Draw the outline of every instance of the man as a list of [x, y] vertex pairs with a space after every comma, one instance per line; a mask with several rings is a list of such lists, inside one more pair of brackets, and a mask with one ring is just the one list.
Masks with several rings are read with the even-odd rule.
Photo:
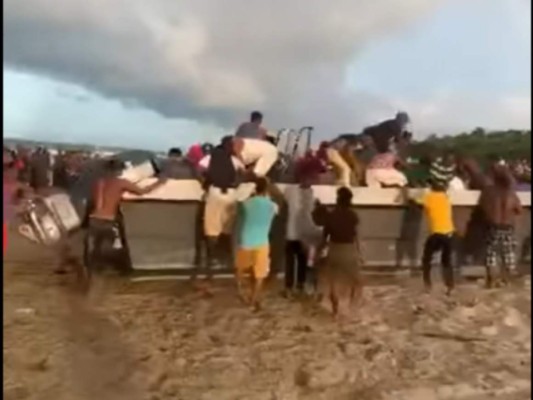
[[115, 239], [115, 233], [118, 228], [119, 223], [118, 219], [119, 211], [119, 207], [123, 194], [127, 192], [139, 195], [144, 195], [161, 186], [166, 181], [161, 179], [147, 186], [142, 188], [125, 179], [118, 177], [125, 167], [121, 161], [114, 159], [106, 161], [105, 170], [106, 175], [97, 181], [93, 191], [93, 209], [89, 219], [89, 227], [86, 242], [88, 259], [88, 263], [87, 267], [92, 270], [104, 250], [111, 247]]
[[319, 152], [319, 157], [325, 158], [334, 167], [337, 178], [337, 184], [341, 186], [350, 187], [354, 183], [357, 187], [362, 181], [363, 175], [361, 165], [354, 155], [357, 143], [343, 137], [339, 137], [330, 142], [324, 142], [320, 145]]
[[455, 175], [455, 159], [454, 154], [450, 151], [446, 151], [443, 157], [436, 157], [431, 163], [429, 172], [431, 181], [435, 182], [446, 189], [448, 189], [450, 183]]
[[441, 261], [444, 280], [446, 288], [446, 294], [450, 295], [454, 287], [454, 282], [452, 262], [452, 248], [454, 229], [452, 214], [452, 204], [446, 192], [445, 183], [441, 180], [431, 180], [431, 190], [420, 199], [419, 203], [424, 207], [429, 226], [430, 235], [426, 240], [424, 247], [422, 260], [423, 278], [426, 289], [429, 293], [432, 287], [431, 276], [431, 269], [432, 259], [435, 253], [441, 252]]
[[[238, 247], [235, 259], [236, 276], [239, 294], [245, 303], [249, 304], [256, 310], [260, 310], [260, 294], [264, 280], [268, 275], [270, 267], [270, 255], [269, 234], [273, 220], [278, 211], [278, 206], [268, 197], [268, 181], [264, 178], [258, 178], [256, 181], [256, 190], [255, 195], [242, 203], [240, 207], [240, 230], [238, 234]], [[252, 277], [252, 288], [250, 297], [246, 296], [244, 292], [244, 283], [246, 274], [251, 271]]]
[[278, 159], [279, 154], [277, 148], [269, 142], [265, 140], [253, 138], [247, 138], [233, 137], [233, 148], [234, 154], [247, 168], [251, 168], [251, 171], [255, 177], [265, 177], [267, 175]]
[[488, 225], [486, 255], [486, 283], [489, 288], [493, 286], [493, 271], [497, 266], [499, 257], [503, 262], [500, 275], [503, 284], [508, 284], [508, 272], [514, 272], [516, 268], [515, 241], [515, 229], [517, 216], [521, 213], [521, 203], [514, 189], [514, 181], [509, 170], [506, 166], [494, 166], [491, 171], [493, 184], [485, 186], [480, 197], [479, 204]]
[[490, 184], [490, 180], [483, 172], [478, 162], [474, 158], [462, 155], [456, 155], [456, 168], [458, 177], [466, 184], [469, 190], [483, 190], [486, 186]]
[[376, 125], [368, 127], [363, 130], [363, 135], [367, 135], [371, 137], [378, 148], [390, 148], [391, 143], [401, 141], [402, 135], [405, 132], [406, 128], [410, 121], [408, 114], [404, 112], [398, 112], [394, 119], [387, 120]]
[[258, 111], [252, 111], [249, 122], [242, 123], [238, 128], [235, 134], [235, 137], [252, 139], [256, 139], [265, 140], [267, 137], [267, 133], [266, 129], [261, 126], [263, 119], [263, 115]]
[[286, 231], [285, 274], [285, 295], [289, 297], [293, 294], [295, 290], [302, 293], [304, 289], [308, 267], [309, 251], [318, 246], [320, 239], [320, 229], [313, 223], [312, 214], [316, 202], [311, 185], [310, 176], [303, 176], [300, 181], [300, 185], [288, 185], [284, 193], [288, 207], [288, 217]]
[[195, 176], [195, 172], [193, 167], [191, 163], [187, 160], [183, 156], [181, 149], [177, 148], [171, 148], [168, 153], [167, 159], [162, 163], [161, 173], [160, 176], [170, 179], [193, 179]]
[[[233, 146], [232, 137], [228, 136], [223, 138], [220, 145], [215, 148], [210, 155], [205, 157], [200, 161], [199, 166], [204, 175], [204, 188], [206, 189], [205, 206], [203, 217], [203, 229], [206, 240], [207, 256], [207, 278], [210, 279], [212, 274], [211, 267], [215, 262], [216, 257], [215, 254], [218, 241], [222, 235], [226, 237], [227, 243], [231, 243], [231, 237], [235, 216], [236, 202], [235, 191], [238, 184], [238, 172], [244, 170], [244, 166], [237, 158], [233, 156]], [[193, 275], [193, 279], [197, 276]]]

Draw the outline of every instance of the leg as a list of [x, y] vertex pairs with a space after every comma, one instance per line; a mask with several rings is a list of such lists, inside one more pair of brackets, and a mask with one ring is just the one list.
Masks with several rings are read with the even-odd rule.
[[353, 306], [357, 306], [361, 303], [363, 291], [363, 283], [358, 273], [358, 276], [352, 281], [352, 285], [350, 291], [350, 305]]
[[307, 263], [307, 259], [304, 245], [300, 240], [295, 243], [296, 247], [296, 262], [297, 264], [296, 269], [297, 281], [296, 285], [298, 290], [303, 291], [305, 287], [307, 271], [308, 266]]
[[260, 300], [261, 302], [261, 294], [264, 280], [268, 275], [269, 271], [270, 255], [270, 249], [268, 244], [259, 248], [253, 250], [252, 254], [253, 258], [253, 282], [251, 298], [251, 303], [255, 310], [259, 310], [261, 307]]
[[430, 291], [432, 286], [431, 279], [431, 266], [433, 255], [436, 250], [436, 235], [430, 235], [426, 240], [424, 247], [422, 260], [423, 278], [424, 283], [426, 290]]
[[443, 278], [445, 285], [447, 289], [447, 294], [450, 294], [454, 287], [454, 272], [452, 262], [452, 244], [453, 238], [450, 236], [443, 236], [441, 240], [441, 259]]
[[246, 275], [249, 269], [252, 264], [253, 260], [251, 256], [252, 254], [251, 250], [245, 249], [238, 249], [235, 258], [235, 263], [236, 279], [238, 295], [241, 300], [246, 304], [248, 304], [249, 300], [246, 294], [245, 287]]
[[333, 149], [328, 149], [327, 152], [328, 161], [335, 167], [337, 174], [337, 184], [348, 187], [350, 187], [350, 180], [352, 171], [349, 166], [337, 150]]
[[102, 238], [100, 232], [95, 228], [89, 227], [86, 238], [85, 243], [86, 266], [89, 274], [94, 273], [98, 268], [101, 261], [102, 255], [101, 246], [102, 248]]
[[296, 258], [294, 249], [295, 247], [295, 241], [287, 241], [286, 244], [285, 270], [285, 290], [290, 291], [294, 289], [295, 262], [295, 258]]
[[264, 279], [254, 277], [253, 280], [252, 292], [250, 302], [253, 308], [257, 311], [261, 309], [260, 297], [263, 285]]
[[210, 237], [206, 237], [206, 260], [205, 264], [206, 280], [211, 280], [213, 272], [213, 266], [216, 264], [217, 256], [218, 237], [208, 236]]
[[278, 157], [278, 152], [276, 148], [272, 145], [272, 149], [262, 155], [256, 163], [253, 170], [254, 175], [258, 177], [265, 177], [271, 169], [276, 162]]
[[501, 232], [500, 244], [502, 255], [501, 278], [504, 284], [508, 283], [510, 274], [516, 272], [516, 246], [514, 234], [514, 229], [509, 229]]
[[332, 273], [328, 274], [328, 283], [327, 281], [329, 292], [329, 298], [331, 305], [333, 317], [337, 317], [339, 313], [339, 298], [337, 289], [336, 280], [333, 275]]
[[492, 288], [494, 283], [493, 278], [493, 272], [497, 266], [497, 260], [498, 256], [497, 252], [498, 248], [498, 244], [496, 232], [494, 228], [490, 228], [487, 237], [487, 241], [485, 258], [486, 280], [486, 288]]

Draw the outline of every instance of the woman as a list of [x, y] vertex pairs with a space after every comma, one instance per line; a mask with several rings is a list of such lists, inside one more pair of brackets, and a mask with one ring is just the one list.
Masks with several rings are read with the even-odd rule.
[[359, 219], [356, 213], [351, 209], [352, 193], [350, 189], [343, 187], [337, 191], [337, 201], [333, 210], [323, 215], [324, 229], [324, 237], [323, 247], [328, 246], [328, 251], [321, 275], [327, 287], [328, 296], [331, 302], [333, 315], [337, 318], [340, 314], [340, 301], [348, 296], [350, 303], [359, 302], [362, 294], [362, 284], [360, 274], [361, 257], [357, 235], [357, 230]]

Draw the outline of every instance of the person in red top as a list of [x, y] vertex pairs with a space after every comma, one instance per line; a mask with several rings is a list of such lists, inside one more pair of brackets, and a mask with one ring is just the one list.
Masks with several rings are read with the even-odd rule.
[[196, 168], [204, 156], [204, 153], [200, 144], [196, 144], [192, 146], [191, 146], [188, 151], [186, 157], [189, 162]]
[[297, 182], [305, 181], [308, 182], [315, 182], [320, 174], [327, 172], [327, 161], [319, 156], [319, 154], [312, 151], [313, 150], [308, 150], [305, 155], [296, 162], [295, 169], [295, 177]]

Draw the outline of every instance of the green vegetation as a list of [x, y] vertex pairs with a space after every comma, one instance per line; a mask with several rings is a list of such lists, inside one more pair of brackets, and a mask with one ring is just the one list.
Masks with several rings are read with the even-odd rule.
[[508, 160], [531, 159], [531, 131], [510, 130], [502, 131], [487, 132], [482, 128], [477, 128], [469, 133], [462, 133], [457, 135], [440, 137], [432, 135], [423, 141], [419, 141], [414, 143], [410, 152], [413, 157], [418, 158], [432, 150], [440, 151], [445, 150], [453, 150], [465, 155], [471, 156], [483, 162], [492, 156], [496, 155]]

